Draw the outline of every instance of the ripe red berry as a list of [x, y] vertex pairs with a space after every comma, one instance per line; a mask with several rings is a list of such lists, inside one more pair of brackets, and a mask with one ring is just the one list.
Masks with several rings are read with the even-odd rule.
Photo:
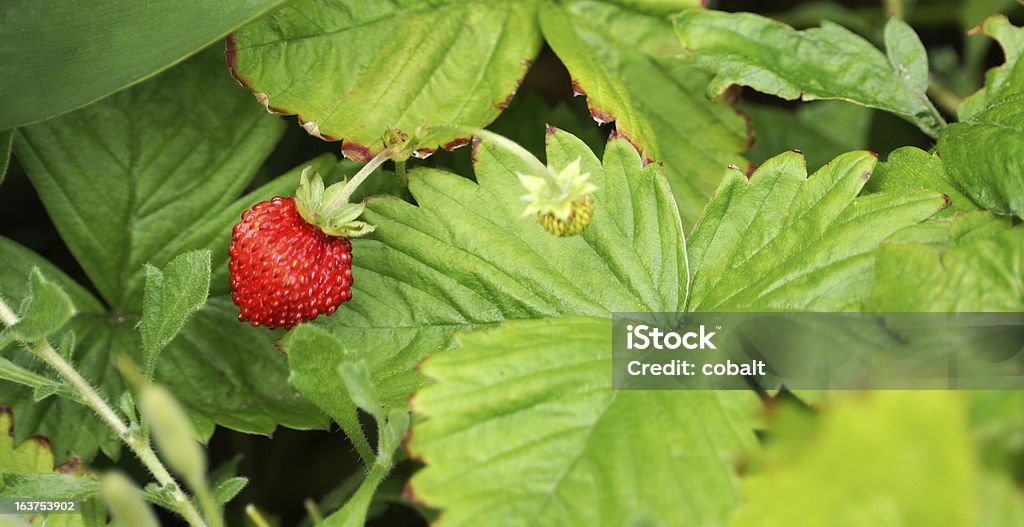
[[251, 321], [253, 326], [264, 325], [272, 329], [279, 327], [290, 329], [301, 322], [313, 319], [322, 314], [329, 315], [352, 296], [351, 243], [347, 238], [326, 235], [318, 226], [308, 223], [297, 210], [294, 198], [276, 197], [269, 201], [260, 202], [244, 213], [241, 220], [234, 228], [230, 250], [230, 280], [233, 291], [232, 298], [240, 309], [239, 321]]

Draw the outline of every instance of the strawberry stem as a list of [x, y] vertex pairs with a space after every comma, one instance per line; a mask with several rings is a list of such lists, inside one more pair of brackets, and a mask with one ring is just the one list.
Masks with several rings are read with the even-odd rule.
[[406, 170], [406, 161], [394, 161], [395, 167], [395, 171], [398, 178], [403, 187], [408, 186], [408, 182]]
[[458, 133], [477, 137], [490, 142], [495, 145], [516, 156], [525, 163], [539, 176], [545, 179], [555, 192], [564, 192], [563, 188], [555, 179], [548, 168], [535, 156], [519, 144], [503, 136], [482, 128], [459, 125], [442, 125], [434, 128], [442, 128], [454, 131]]
[[339, 195], [337, 200], [343, 200], [346, 204], [350, 197], [364, 180], [380, 166], [391, 157], [392, 153], [391, 149], [384, 149], [373, 158], [356, 173], [346, 184]]
[[351, 179], [325, 188], [321, 177], [314, 171], [312, 179], [307, 176], [312, 166], [303, 171], [295, 196], [295, 205], [300, 215], [309, 223], [317, 226], [326, 234], [330, 236], [351, 238], [364, 235], [373, 231], [375, 227], [357, 219], [365, 209], [365, 203], [350, 203], [351, 197], [362, 183], [382, 164], [396, 154], [393, 148], [385, 148], [360, 169]]

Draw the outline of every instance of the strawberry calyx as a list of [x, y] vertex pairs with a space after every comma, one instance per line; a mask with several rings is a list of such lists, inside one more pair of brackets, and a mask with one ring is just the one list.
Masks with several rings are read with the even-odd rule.
[[358, 185], [350, 185], [355, 179], [340, 182], [325, 188], [322, 177], [309, 166], [300, 175], [300, 183], [295, 194], [296, 209], [305, 221], [316, 226], [325, 234], [336, 237], [355, 238], [373, 232], [374, 226], [358, 219], [365, 210], [365, 202], [350, 203], [350, 198]]
[[303, 171], [295, 195], [296, 209], [307, 222], [320, 228], [323, 233], [335, 237], [354, 238], [374, 232], [374, 226], [358, 219], [365, 210], [365, 203], [350, 203], [351, 197], [361, 183], [382, 164], [387, 160], [391, 160], [404, 169], [404, 163], [413, 153], [426, 128], [422, 126], [415, 131], [411, 137], [400, 130], [388, 128], [382, 139], [383, 149], [350, 179], [325, 187], [322, 177], [309, 166]]
[[592, 199], [587, 199], [598, 189], [590, 180], [590, 172], [581, 172], [581, 159], [577, 158], [566, 166], [559, 170], [551, 166], [540, 176], [518, 173], [516, 174], [527, 193], [521, 199], [528, 204], [523, 213], [524, 217], [535, 214], [549, 216], [565, 222], [587, 202], [592, 210]]

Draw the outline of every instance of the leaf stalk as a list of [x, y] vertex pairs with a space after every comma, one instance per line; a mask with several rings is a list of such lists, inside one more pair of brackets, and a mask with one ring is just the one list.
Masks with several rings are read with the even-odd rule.
[[[207, 527], [206, 523], [200, 515], [190, 499], [181, 488], [153, 450], [148, 440], [140, 438], [120, 417], [91, 384], [44, 339], [28, 347], [30, 351], [46, 363], [70, 384], [80, 398], [82, 403], [91, 409], [114, 431], [122, 442], [128, 447], [150, 472], [159, 484], [169, 489], [176, 506], [175, 510], [193, 527]], [[0, 296], [0, 319], [9, 327], [18, 324], [21, 320]]]

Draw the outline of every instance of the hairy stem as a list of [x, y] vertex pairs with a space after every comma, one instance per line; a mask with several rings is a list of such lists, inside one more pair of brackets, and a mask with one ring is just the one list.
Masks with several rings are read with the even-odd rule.
[[395, 161], [395, 171], [398, 178], [401, 183], [402, 187], [408, 187], [408, 182], [406, 166], [406, 161]]
[[43, 340], [31, 347], [31, 351], [45, 362], [67, 381], [79, 395], [83, 403], [97, 413], [102, 420], [122, 438], [128, 434], [128, 427], [95, 389], [45, 340]]
[[[172, 496], [176, 506], [176, 510], [192, 527], [206, 527], [206, 523], [199, 514], [189, 498], [183, 491], [154, 452], [148, 441], [140, 439], [131, 432], [128, 426], [91, 384], [49, 344], [48, 340], [43, 339], [29, 348], [34, 354], [45, 362], [70, 384], [84, 405], [93, 410], [118, 436], [147, 468], [161, 485], [173, 489]], [[8, 327], [17, 324], [20, 320], [6, 302], [0, 297], [0, 318]]]

